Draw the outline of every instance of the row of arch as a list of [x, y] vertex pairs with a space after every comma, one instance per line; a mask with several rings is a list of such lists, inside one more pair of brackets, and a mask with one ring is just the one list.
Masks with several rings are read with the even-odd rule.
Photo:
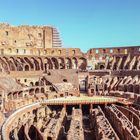
[[[9, 140], [16, 140], [14, 139], [24, 140], [28, 139], [35, 140], [43, 140], [43, 138], [41, 134], [38, 130], [38, 129], [33, 123], [37, 116], [38, 110], [39, 109], [35, 109], [31, 108], [29, 109], [23, 113], [22, 111], [20, 115], [20, 116], [17, 117], [16, 120], [14, 120], [10, 126], [10, 130], [6, 136]], [[6, 139], [5, 136], [4, 139]]]
[[0, 57], [0, 70], [3, 71], [9, 72], [12, 71], [44, 71], [48, 69], [78, 69], [85, 70], [87, 65], [87, 61], [86, 58], [82, 57], [78, 58], [74, 57], [73, 58], [65, 57], [67, 58], [61, 57], [17, 57], [13, 56], [11, 57]]
[[[45, 89], [42, 85], [42, 87], [33, 87], [28, 90], [28, 92], [24, 91], [23, 91], [9, 92], [7, 96], [8, 99], [13, 100], [11, 99], [25, 98], [29, 96], [35, 95], [39, 93], [45, 93]], [[51, 86], [50, 87], [51, 89]]]
[[115, 56], [111, 58], [113, 59], [109, 62], [110, 61], [106, 61], [106, 64], [103, 66], [107, 69], [115, 70], [124, 69], [128, 69], [130, 70], [135, 69], [139, 70], [140, 68], [140, 63], [139, 59], [140, 61], [140, 56], [138, 55], [133, 56], [129, 55], [125, 56]]

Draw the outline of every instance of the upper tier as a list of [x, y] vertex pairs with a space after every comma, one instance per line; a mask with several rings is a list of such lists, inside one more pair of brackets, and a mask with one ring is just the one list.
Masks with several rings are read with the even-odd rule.
[[56, 28], [47, 26], [30, 26], [26, 25], [22, 26], [11, 26], [8, 24], [0, 24], [0, 46], [7, 47], [16, 47], [20, 48], [24, 47], [31, 48], [29, 47], [42, 48], [46, 48], [61, 47], [61, 42], [60, 38], [59, 33]]

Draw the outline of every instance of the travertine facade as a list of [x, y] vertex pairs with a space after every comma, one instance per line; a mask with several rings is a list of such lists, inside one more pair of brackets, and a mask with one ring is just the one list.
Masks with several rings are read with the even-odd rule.
[[86, 53], [81, 52], [80, 48], [62, 48], [61, 41], [57, 29], [53, 27], [43, 26], [20, 26], [14, 27], [7, 24], [1, 24], [0, 27], [0, 129], [0, 138], [3, 140], [53, 140], [60, 139], [65, 140], [69, 139], [90, 140], [94, 139], [99, 140], [103, 139], [126, 140], [140, 140], [140, 46], [109, 48], [101, 48], [91, 49]]

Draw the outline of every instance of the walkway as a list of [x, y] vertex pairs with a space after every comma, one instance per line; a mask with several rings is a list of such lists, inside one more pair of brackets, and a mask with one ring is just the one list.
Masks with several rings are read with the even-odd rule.
[[78, 104], [76, 105], [83, 104], [103, 104], [112, 103], [116, 103], [118, 101], [117, 98], [112, 97], [100, 96], [95, 96], [91, 97], [85, 96], [77, 97], [71, 96], [73, 97], [69, 96], [71, 97], [67, 96], [69, 97], [55, 98], [57, 99], [50, 99], [46, 101], [42, 102], [42, 105], [71, 105], [76, 104], [74, 105]]

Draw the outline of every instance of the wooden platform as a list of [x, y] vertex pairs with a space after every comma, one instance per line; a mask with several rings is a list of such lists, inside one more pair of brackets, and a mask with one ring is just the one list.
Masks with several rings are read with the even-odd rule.
[[73, 105], [88, 104], [108, 104], [117, 103], [118, 101], [118, 99], [113, 97], [101, 96], [95, 96], [91, 97], [85, 96], [81, 96], [83, 97], [64, 97], [60, 98], [52, 99], [47, 100], [41, 103], [43, 105]]

